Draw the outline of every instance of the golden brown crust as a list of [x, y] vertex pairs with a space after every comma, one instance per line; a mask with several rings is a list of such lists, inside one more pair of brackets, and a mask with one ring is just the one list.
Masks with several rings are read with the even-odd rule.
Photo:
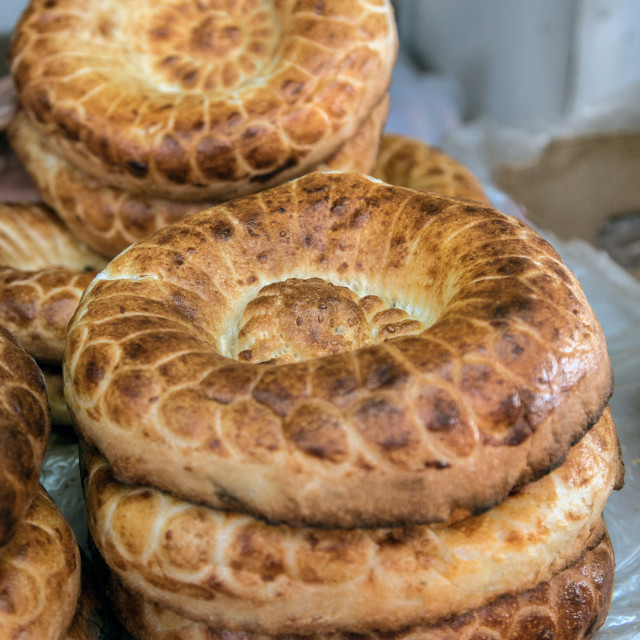
[[[613, 550], [607, 535], [593, 547], [587, 550], [576, 563], [528, 591], [499, 598], [486, 606], [428, 627], [422, 626], [391, 632], [365, 634], [358, 636], [359, 640], [478, 640], [483, 637], [492, 640], [539, 640], [544, 637], [559, 640], [588, 640], [604, 623], [611, 602], [615, 564]], [[243, 631], [237, 632], [212, 628], [204, 624], [191, 621], [168, 609], [149, 603], [139, 596], [125, 590], [111, 572], [103, 576], [108, 585], [108, 595], [116, 614], [130, 633], [143, 640], [353, 640], [353, 634], [341, 632], [302, 635], [271, 636]]]
[[315, 167], [314, 170], [323, 171], [339, 171], [369, 174], [375, 165], [384, 128], [387, 118], [390, 105], [390, 99], [389, 94], [385, 94], [381, 100], [374, 108], [358, 131], [339, 148], [337, 152]]
[[50, 431], [46, 392], [42, 375], [33, 359], [25, 353], [10, 333], [0, 326], [0, 549], [10, 541], [20, 521], [27, 511], [37, 490], [40, 469]]
[[59, 640], [69, 626], [74, 614], [80, 590], [80, 561], [79, 550], [70, 526], [44, 489], [40, 487], [29, 511], [19, 526], [13, 539], [0, 555], [0, 637], [30, 640]]
[[0, 203], [0, 323], [12, 332], [28, 353], [39, 360], [61, 362], [63, 353], [67, 325], [85, 288], [95, 275], [95, 269], [101, 268], [107, 261], [80, 243], [63, 225], [46, 206], [35, 204]]
[[[522, 222], [480, 204], [387, 185], [355, 174], [314, 173], [282, 186], [199, 213], [136, 244], [117, 257], [91, 285], [70, 326], [65, 359], [65, 395], [83, 435], [106, 455], [119, 477], [136, 483], [149, 483], [202, 503], [250, 510], [272, 520], [346, 527], [409, 521], [446, 521], [456, 509], [475, 511], [499, 502], [514, 488], [560, 464], [569, 448], [600, 416], [611, 391], [611, 371], [603, 333], [577, 281], [550, 246]], [[391, 315], [403, 311], [427, 328], [413, 336], [379, 332], [376, 345], [285, 365], [251, 364], [233, 359], [244, 306], [265, 286], [290, 279], [319, 278], [383, 300]], [[318, 324], [327, 323], [338, 336], [345, 327], [318, 304]], [[294, 306], [286, 313], [297, 324]]]
[[35, 271], [53, 266], [64, 266], [77, 271], [88, 271], [103, 267], [106, 260], [84, 245], [71, 233], [51, 209], [41, 204], [5, 202], [0, 202], [0, 264], [22, 270]]
[[372, 175], [388, 183], [425, 191], [432, 191], [448, 196], [466, 198], [489, 204], [491, 203], [479, 179], [465, 166], [441, 150], [410, 137], [393, 134], [385, 134], [381, 141], [379, 153]]
[[141, 6], [126, 2], [95, 0], [32, 0], [15, 29], [11, 50], [11, 70], [23, 108], [60, 154], [93, 175], [121, 188], [165, 198], [224, 200], [268, 187], [304, 173], [336, 152], [359, 128], [389, 87], [398, 42], [390, 0], [276, 0], [272, 1], [238, 0], [219, 6], [172, 1]]
[[40, 360], [51, 362], [60, 362], [63, 354], [66, 327], [76, 307], [84, 289], [92, 279], [94, 274], [86, 273], [80, 274], [76, 271], [62, 268], [52, 268], [40, 270], [36, 273], [13, 269], [0, 266], [0, 322], [13, 332], [27, 351]]
[[190, 214], [212, 206], [214, 202], [184, 202], [141, 196], [113, 187], [86, 173], [52, 152], [43, 136], [30, 124], [24, 112], [20, 110], [9, 126], [9, 139], [15, 152], [35, 183], [42, 198], [64, 221], [73, 234], [99, 253], [108, 257], [114, 256], [133, 242], [157, 230]]
[[[50, 149], [45, 137], [36, 130], [22, 110], [13, 120], [9, 130], [9, 137], [14, 150], [34, 181], [44, 201], [58, 213], [75, 235], [96, 251], [108, 257], [113, 257], [132, 243], [157, 230], [190, 214], [214, 206], [212, 201], [188, 202], [144, 196], [113, 187], [87, 174], [57, 155]], [[347, 141], [338, 152], [317, 167], [322, 170], [338, 170], [368, 173], [374, 165], [380, 137], [388, 110], [389, 100], [386, 94], [384, 99], [377, 105], [353, 138]]]
[[115, 480], [106, 460], [94, 449], [81, 452], [89, 530], [99, 552], [127, 589], [215, 627], [233, 630], [246, 629], [268, 633], [318, 633], [338, 629], [357, 633], [431, 623], [476, 608], [501, 595], [527, 590], [577, 560], [600, 522], [602, 509], [619, 476], [620, 458], [615, 428], [608, 409], [599, 423], [570, 452], [565, 464], [550, 474], [530, 484], [489, 511], [452, 524], [365, 530], [324, 530], [271, 525], [242, 514], [198, 507], [149, 487], [126, 485]]

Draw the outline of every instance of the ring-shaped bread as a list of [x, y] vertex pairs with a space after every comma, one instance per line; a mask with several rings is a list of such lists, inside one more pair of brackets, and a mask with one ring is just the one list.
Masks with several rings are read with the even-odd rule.
[[100, 554], [127, 590], [217, 628], [268, 633], [314, 633], [338, 630], [360, 633], [375, 630], [391, 630], [435, 622], [481, 606], [502, 595], [529, 590], [579, 559], [600, 521], [602, 511], [613, 488], [621, 485], [620, 451], [613, 422], [608, 408], [596, 426], [572, 449], [563, 465], [484, 513], [448, 525], [423, 525], [378, 529], [333, 530], [269, 524], [248, 515], [211, 509], [186, 502], [148, 486], [132, 486], [117, 481], [105, 459], [94, 449], [82, 451], [81, 462], [89, 531]]
[[7, 330], [0, 326], [0, 549], [10, 541], [15, 531], [28, 509], [38, 488], [40, 469], [50, 432], [50, 426], [46, 392], [42, 375], [36, 364]]
[[[194, 202], [148, 197], [111, 186], [91, 176], [54, 153], [49, 146], [46, 139], [29, 121], [22, 110], [14, 118], [9, 129], [9, 137], [12, 147], [36, 185], [42, 198], [62, 219], [75, 236], [103, 255], [113, 257], [132, 243], [167, 225], [182, 219], [187, 215], [214, 206], [214, 202], [208, 201]], [[316, 167], [321, 170], [336, 170], [369, 173], [375, 164], [381, 133], [388, 113], [389, 99], [387, 95], [372, 112], [353, 138], [349, 140], [330, 158]]]
[[[544, 637], [559, 640], [588, 640], [603, 625], [611, 603], [615, 564], [613, 550], [607, 535], [595, 545], [586, 551], [576, 563], [528, 591], [499, 598], [481, 608], [428, 627], [419, 626], [392, 632], [362, 634], [357, 637], [361, 640], [473, 640], [483, 638], [494, 640], [539, 640]], [[351, 640], [353, 635], [345, 632], [313, 633], [306, 636], [291, 634], [280, 636], [215, 629], [204, 624], [191, 621], [168, 609], [147, 601], [140, 596], [126, 591], [110, 571], [104, 578], [111, 604], [126, 629], [136, 637], [155, 640]]]
[[376, 162], [371, 175], [387, 183], [425, 191], [432, 191], [448, 196], [466, 198], [489, 204], [490, 201], [480, 181], [471, 170], [443, 151], [412, 137], [387, 133], [382, 137]]
[[79, 549], [70, 525], [41, 485], [30, 508], [11, 541], [0, 554], [0, 639], [25, 638], [43, 640], [60, 640], [69, 626], [75, 613], [80, 591], [80, 577], [81, 571]]
[[258, 513], [270, 520], [344, 527], [447, 520], [459, 509], [475, 512], [499, 502], [515, 488], [561, 463], [570, 447], [599, 419], [611, 391], [611, 371], [603, 333], [577, 281], [550, 246], [524, 223], [480, 204], [388, 185], [357, 174], [313, 173], [290, 183], [198, 213], [135, 244], [121, 254], [91, 283], [69, 327], [64, 366], [65, 396], [82, 435], [104, 453], [120, 479], [157, 486], [197, 502]]
[[91, 174], [121, 188], [165, 198], [223, 200], [265, 188], [305, 173], [334, 154], [356, 132], [388, 89], [398, 43], [391, 0], [236, 0], [223, 3], [167, 1], [161, 3], [91, 0], [32, 0], [15, 28], [11, 48], [11, 69], [22, 107], [58, 153]]
[[106, 260], [85, 246], [75, 238], [49, 208], [39, 204], [0, 203], [0, 324], [10, 330], [28, 353], [39, 360], [61, 363], [62, 359], [67, 326], [85, 288], [91, 282], [97, 270], [105, 266]]

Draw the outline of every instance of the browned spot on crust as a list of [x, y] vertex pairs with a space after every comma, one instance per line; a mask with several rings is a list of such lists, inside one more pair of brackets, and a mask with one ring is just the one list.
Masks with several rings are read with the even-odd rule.
[[317, 405], [303, 405], [284, 424], [285, 435], [297, 446], [303, 451], [309, 455], [334, 462], [341, 462], [348, 453], [348, 442], [340, 421], [328, 411]]
[[[394, 521], [400, 510], [407, 519], [447, 521], [456, 508], [472, 512], [500, 502], [512, 490], [556, 467], [606, 406], [611, 380], [603, 334], [576, 280], [532, 231], [484, 205], [382, 184], [352, 173], [314, 173], [263, 193], [200, 212], [136, 244], [113, 261], [82, 304], [68, 338], [73, 362], [82, 367], [93, 361], [105, 368], [104, 382], [92, 383], [76, 371], [72, 374], [79, 423], [96, 438], [113, 439], [113, 432], [100, 433], [83, 405], [109, 408], [109, 418], [130, 417], [120, 428], [129, 447], [155, 442], [171, 491], [196, 490], [218, 504], [217, 487], [225, 485], [238, 502], [272, 520], [328, 522], [343, 527]], [[202, 439], [185, 448], [179, 438], [170, 438], [179, 453], [177, 462], [158, 443], [166, 434], [150, 408], [182, 386], [199, 387], [212, 410], [201, 411], [205, 423], [216, 417], [215, 433], [205, 434], [185, 407], [185, 424], [189, 434], [202, 434]], [[266, 484], [256, 492], [220, 476], [239, 477], [248, 467]], [[347, 226], [335, 235], [332, 226], [362, 213], [357, 231]], [[169, 332], [177, 337], [153, 343], [141, 335]], [[100, 344], [113, 348], [114, 370], [110, 353], [84, 355]], [[324, 481], [322, 500], [314, 491], [317, 468]], [[374, 339], [372, 344], [352, 338], [359, 328]], [[140, 396], [126, 392], [140, 378]], [[181, 474], [187, 456], [194, 471]], [[566, 281], [553, 275], [556, 268], [564, 269]], [[385, 469], [384, 491], [376, 478]], [[365, 496], [359, 485], [375, 487]], [[180, 425], [179, 411], [170, 420]], [[416, 335], [394, 334], [415, 329]], [[310, 344], [311, 355], [300, 354]]]

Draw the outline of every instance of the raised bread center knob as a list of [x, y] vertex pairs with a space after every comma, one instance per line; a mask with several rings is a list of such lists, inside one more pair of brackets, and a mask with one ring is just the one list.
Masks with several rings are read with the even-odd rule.
[[147, 75], [166, 89], [194, 92], [237, 88], [254, 77], [272, 60], [279, 40], [280, 28], [277, 15], [267, 4], [250, 0], [238, 0], [233, 3], [196, 3], [177, 0], [165, 0], [160, 8], [153, 12], [150, 22], [147, 26], [147, 36], [140, 48], [147, 63]]
[[211, 56], [221, 58], [228, 55], [242, 43], [242, 32], [238, 25], [235, 24], [227, 18], [213, 15], [208, 15], [192, 29], [190, 41], [191, 48], [193, 53], [205, 57]]
[[295, 278], [265, 286], [247, 306], [241, 320], [237, 343], [238, 360], [249, 362], [269, 362], [281, 364], [353, 350], [374, 343], [373, 334], [364, 310], [357, 295], [347, 287], [337, 286], [318, 278], [302, 279]]

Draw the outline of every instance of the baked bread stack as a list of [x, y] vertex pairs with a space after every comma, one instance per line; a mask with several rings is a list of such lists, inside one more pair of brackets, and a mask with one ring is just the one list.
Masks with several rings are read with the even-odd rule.
[[68, 322], [76, 307], [85, 288], [106, 262], [104, 258], [81, 243], [49, 208], [42, 204], [0, 203], [0, 325], [10, 331], [28, 353], [35, 358], [45, 378], [51, 420], [53, 424], [70, 426], [70, 417], [62, 392], [61, 365]]
[[80, 562], [79, 551], [72, 530], [61, 513], [39, 482], [39, 473], [50, 430], [47, 402], [43, 379], [33, 359], [25, 353], [11, 334], [0, 326], [0, 638], [19, 638], [45, 640], [58, 640], [63, 637], [73, 618], [80, 591]]
[[[10, 56], [22, 110], [11, 124], [11, 143], [43, 195], [79, 239], [107, 258], [124, 251], [92, 280], [73, 318], [65, 347], [65, 393], [79, 434], [88, 521], [111, 602], [126, 627], [139, 639], [291, 636], [457, 638], [588, 638], [601, 626], [610, 603], [614, 562], [601, 514], [610, 491], [622, 484], [622, 466], [610, 412], [611, 373], [602, 332], [575, 279], [551, 248], [526, 226], [485, 206], [481, 187], [456, 167], [423, 170], [426, 150], [407, 139], [385, 138], [370, 180], [388, 104], [387, 91], [397, 43], [388, 0], [311, 0], [132, 3], [70, 0], [33, 0], [17, 27]], [[475, 202], [389, 186], [387, 182], [446, 192], [451, 181]], [[280, 184], [318, 168], [359, 172], [314, 173]], [[52, 307], [69, 315], [77, 300]], [[34, 344], [53, 344], [36, 332]]]
[[48, 207], [38, 204], [0, 203], [0, 324], [10, 330], [27, 352], [40, 362], [59, 364], [62, 360], [68, 321], [74, 311], [85, 288], [106, 262], [104, 258], [78, 241]]
[[65, 393], [83, 444], [82, 463], [89, 528], [98, 553], [106, 563], [111, 600], [127, 628], [139, 638], [196, 638], [287, 635], [449, 638], [588, 638], [602, 625], [611, 597], [614, 561], [601, 516], [608, 495], [623, 482], [618, 443], [607, 404], [611, 389], [611, 372], [603, 333], [576, 280], [551, 247], [527, 226], [480, 203], [397, 187], [355, 173], [312, 173], [295, 181], [203, 211], [137, 242], [112, 261], [89, 286], [70, 325], [65, 354]]
[[[50, 208], [42, 204], [6, 202], [0, 204], [0, 324], [10, 329], [30, 355], [36, 359], [45, 379], [52, 423], [57, 426], [71, 426], [71, 421], [62, 391], [62, 378], [59, 368], [62, 358], [67, 324], [86, 286], [106, 263], [106, 259], [89, 248], [76, 237]], [[446, 154], [419, 141], [405, 136], [384, 134], [379, 143], [380, 151], [371, 174], [388, 182], [449, 195], [474, 199], [488, 204], [488, 199], [476, 177], [465, 167]], [[369, 142], [378, 148], [378, 140]]]
[[390, 0], [285, 0], [274, 2], [251, 0], [195, 2], [131, 3], [114, 0], [32, 0], [15, 29], [10, 53], [12, 73], [23, 112], [11, 124], [11, 144], [36, 183], [44, 200], [61, 216], [76, 235], [94, 249], [109, 257], [156, 229], [211, 204], [270, 187], [317, 168], [370, 172], [388, 108], [387, 92], [397, 49], [397, 37]]

